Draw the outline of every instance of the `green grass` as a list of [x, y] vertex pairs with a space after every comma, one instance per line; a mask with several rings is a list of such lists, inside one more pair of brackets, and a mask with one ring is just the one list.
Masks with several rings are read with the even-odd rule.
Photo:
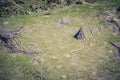
[[[119, 42], [120, 40], [117, 35], [113, 35], [112, 29], [108, 27], [109, 25], [100, 20], [100, 16], [96, 16], [101, 12], [104, 11], [105, 6], [97, 5], [98, 6], [85, 5], [82, 5], [78, 6], [74, 6], [74, 7], [70, 9], [70, 12], [68, 16], [68, 13], [69, 9], [57, 10], [50, 11], [52, 16], [46, 17], [41, 14], [36, 14], [28, 15], [13, 17], [8, 19], [9, 23], [10, 24], [5, 27], [8, 28], [16, 28], [23, 25], [24, 26], [24, 30], [22, 34], [19, 39], [21, 40], [22, 44], [26, 49], [30, 51], [34, 51], [35, 50], [39, 52], [38, 54], [33, 57], [37, 59], [41, 62], [39, 63], [38, 63], [33, 60], [31, 60], [31, 57], [24, 55], [18, 55], [14, 56], [14, 54], [5, 54], [1, 52], [1, 54], [2, 54], [0, 58], [1, 62], [5, 67], [2, 68], [7, 69], [8, 69], [2, 72], [0, 76], [1, 80], [9, 79], [7, 80], [41, 80], [37, 73], [38, 77], [34, 77], [37, 75], [32, 75], [31, 72], [32, 70], [34, 74], [34, 69], [35, 69], [41, 73], [41, 76], [45, 78], [45, 80], [115, 80], [119, 79], [119, 73], [114, 73], [107, 71], [106, 67], [109, 67], [114, 70], [118, 70], [120, 65], [119, 66], [119, 61], [115, 60], [112, 56], [113, 56], [113, 48], [108, 42], [108, 41]], [[73, 38], [73, 36], [80, 28], [82, 26], [85, 33], [86, 38], [83, 40], [77, 40]], [[70, 19], [70, 23], [66, 24], [60, 24], [60, 19], [66, 18], [69, 17]], [[7, 75], [9, 77], [5, 78], [5, 77], [7, 73], [8, 71], [12, 75]], [[28, 69], [28, 73], [27, 75], [24, 71], [27, 67]], [[12, 73], [9, 70], [10, 68], [14, 69]], [[91, 29], [93, 33], [93, 34], [90, 33]], [[4, 57], [5, 55], [5, 58], [1, 58]]]

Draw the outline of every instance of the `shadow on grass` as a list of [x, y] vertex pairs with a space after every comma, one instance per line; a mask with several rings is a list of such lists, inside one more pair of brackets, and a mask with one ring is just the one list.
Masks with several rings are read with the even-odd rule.
[[108, 61], [105, 61], [105, 63], [99, 65], [98, 70], [98, 77], [99, 79], [97, 80], [120, 80], [120, 58], [117, 58], [117, 56], [110, 55], [112, 56], [108, 56], [110, 57], [106, 60]]
[[17, 56], [19, 55], [13, 56], [12, 55], [14, 54], [4, 53], [0, 53], [0, 80], [45, 80], [45, 79], [42, 75], [41, 77], [41, 73], [35, 70], [34, 66], [31, 64], [31, 61], [29, 57], [24, 55], [21, 55]]

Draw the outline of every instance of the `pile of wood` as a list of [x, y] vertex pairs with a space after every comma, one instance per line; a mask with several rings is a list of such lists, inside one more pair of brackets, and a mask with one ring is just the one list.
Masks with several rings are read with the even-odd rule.
[[119, 7], [116, 11], [106, 11], [105, 14], [106, 12], [105, 20], [113, 24], [114, 24], [114, 29], [116, 33], [120, 35], [120, 16], [118, 12]]
[[[120, 11], [120, 7], [115, 11], [106, 11], [106, 13], [105, 20], [113, 24], [114, 26], [113, 25], [114, 32], [116, 32], [119, 36], [120, 34], [120, 17], [119, 13]], [[119, 44], [114, 44], [114, 43], [109, 41], [109, 43], [117, 49], [117, 57], [119, 57], [120, 59], [120, 48]]]
[[30, 52], [25, 50], [23, 46], [21, 46], [21, 44], [16, 41], [18, 39], [18, 35], [19, 37], [22, 32], [23, 28], [24, 27], [19, 27], [21, 28], [11, 30], [5, 29], [0, 29], [0, 37], [1, 43], [3, 43], [9, 52], [14, 53], [24, 53], [29, 55], [33, 55], [35, 53], [37, 52]]

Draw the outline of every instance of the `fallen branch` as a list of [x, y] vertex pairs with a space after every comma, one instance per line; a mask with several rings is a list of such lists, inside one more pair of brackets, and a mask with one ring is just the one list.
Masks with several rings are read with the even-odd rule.
[[120, 71], [116, 70], [112, 70], [111, 68], [107, 67], [106, 68], [107, 70], [113, 73], [120, 73]]
[[120, 49], [120, 47], [113, 43], [109, 41], [109, 43], [113, 46], [118, 49]]
[[1, 41], [5, 46], [8, 50], [9, 52], [16, 53], [24, 53], [28, 55], [32, 55], [36, 53], [35, 51], [31, 52], [25, 50], [23, 46], [20, 45], [22, 44], [17, 43], [16, 38], [17, 40], [18, 35], [19, 37], [22, 32], [23, 28], [24, 27], [19, 27], [21, 28], [11, 30], [5, 29], [0, 29], [0, 39]]
[[117, 49], [118, 53], [117, 53], [120, 58], [120, 46], [117, 45], [109, 41], [109, 43]]

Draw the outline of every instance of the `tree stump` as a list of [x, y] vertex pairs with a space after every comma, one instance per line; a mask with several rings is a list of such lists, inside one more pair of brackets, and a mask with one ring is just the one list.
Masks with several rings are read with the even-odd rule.
[[81, 27], [80, 29], [74, 36], [75, 39], [80, 40], [84, 39], [85, 37], [85, 35]]

